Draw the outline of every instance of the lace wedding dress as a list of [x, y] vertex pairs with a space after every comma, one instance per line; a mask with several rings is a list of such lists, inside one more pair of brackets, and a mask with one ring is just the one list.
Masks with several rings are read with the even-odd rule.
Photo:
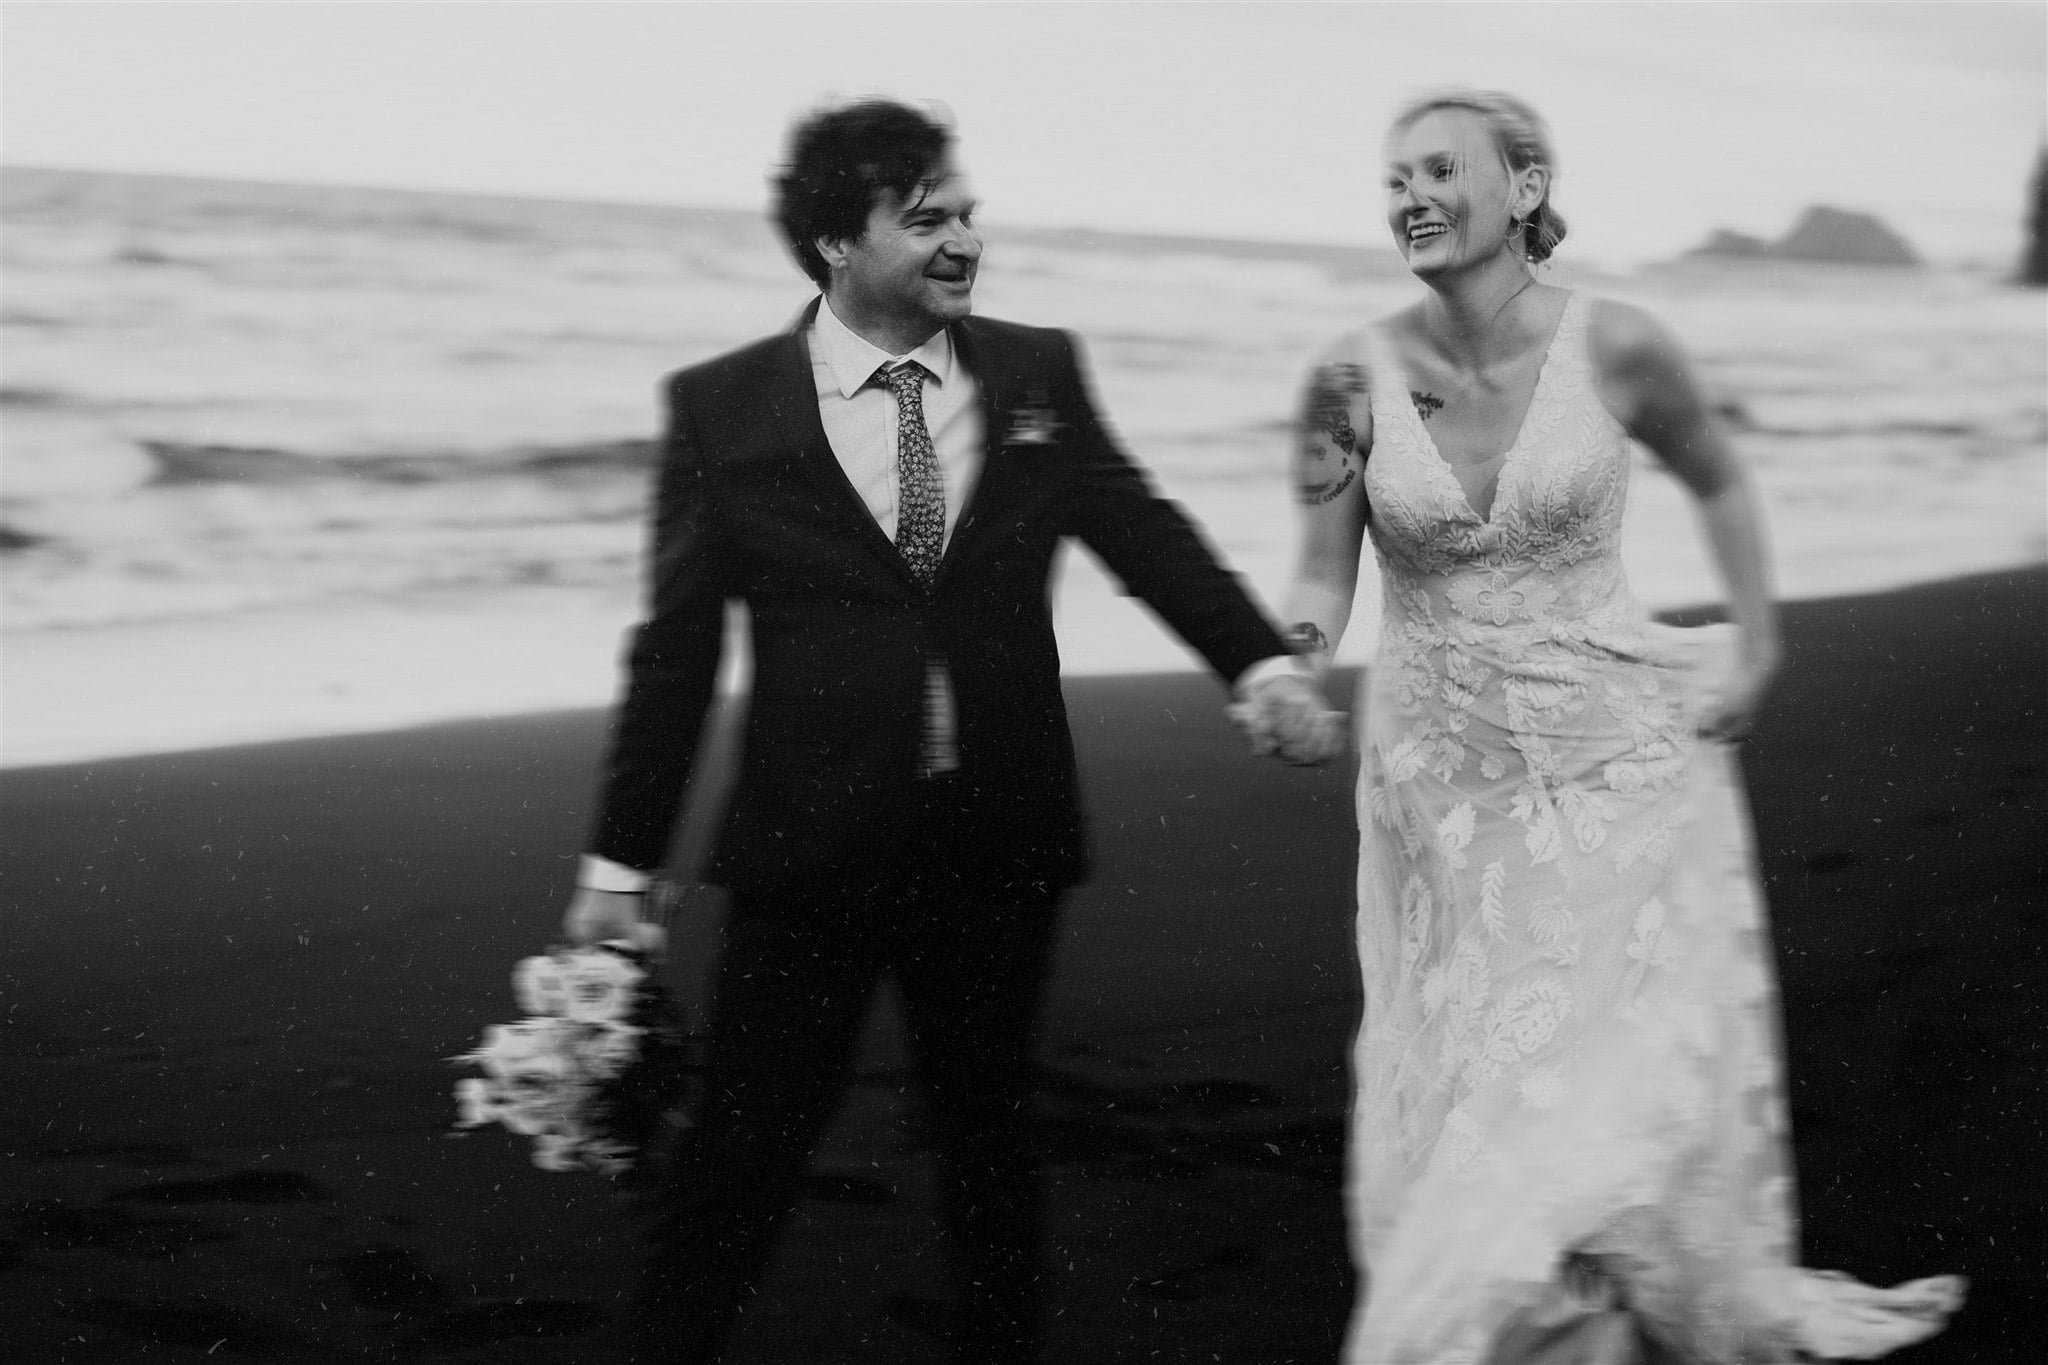
[[1475, 510], [1417, 414], [1391, 346], [1372, 329], [1355, 342], [1372, 391], [1373, 442], [1365, 478], [1385, 596], [1382, 645], [1361, 697], [1359, 944], [1366, 1008], [1357, 1047], [1348, 1201], [1365, 1297], [1345, 1350], [1351, 1365], [1494, 1365], [1514, 1360], [1626, 1361], [1638, 1335], [1683, 1362], [1764, 1362], [1876, 1354], [1935, 1332], [1960, 1298], [1961, 1282], [1943, 1277], [1885, 1291], [1798, 1269], [1771, 955], [1731, 750], [1695, 739], [1696, 714], [1717, 672], [1732, 665], [1732, 628], [1677, 629], [1649, 621], [1631, 596], [1617, 555], [1631, 447], [1597, 395], [1585, 343], [1589, 301], [1570, 297], [1488, 510]]

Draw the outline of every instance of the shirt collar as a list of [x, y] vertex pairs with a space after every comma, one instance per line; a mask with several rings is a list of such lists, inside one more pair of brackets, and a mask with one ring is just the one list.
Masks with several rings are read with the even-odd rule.
[[893, 356], [856, 334], [837, 317], [828, 300], [822, 300], [811, 329], [814, 355], [822, 360], [842, 396], [850, 399], [869, 382], [878, 368], [915, 359], [942, 385], [952, 376], [953, 348], [949, 331], [943, 328], [907, 355]]

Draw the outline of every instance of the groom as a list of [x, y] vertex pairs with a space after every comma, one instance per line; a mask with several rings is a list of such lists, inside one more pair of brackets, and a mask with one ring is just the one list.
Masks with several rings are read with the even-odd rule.
[[651, 610], [634, 637], [592, 844], [565, 924], [577, 941], [631, 934], [648, 870], [660, 866], [714, 690], [727, 602], [747, 604], [755, 669], [737, 783], [705, 877], [733, 893], [710, 1011], [709, 1075], [698, 1126], [682, 1140], [640, 1295], [638, 1345], [645, 1360], [713, 1362], [768, 1262], [775, 1228], [799, 1200], [808, 1160], [844, 1089], [872, 994], [884, 972], [895, 978], [937, 1148], [959, 1290], [951, 1336], [958, 1359], [982, 1365], [1036, 1360], [1041, 1334], [1040, 1202], [1027, 1128], [1034, 1025], [1051, 968], [1061, 894], [1086, 875], [1087, 853], [1048, 601], [1048, 578], [1061, 540], [1078, 537], [1242, 694], [1256, 743], [1308, 733], [1323, 704], [1272, 628], [1174, 504], [1162, 500], [1102, 426], [1069, 335], [969, 316], [981, 247], [948, 130], [909, 107], [874, 100], [817, 114], [796, 128], [775, 211], [791, 251], [822, 292], [792, 329], [672, 376], [651, 563]]

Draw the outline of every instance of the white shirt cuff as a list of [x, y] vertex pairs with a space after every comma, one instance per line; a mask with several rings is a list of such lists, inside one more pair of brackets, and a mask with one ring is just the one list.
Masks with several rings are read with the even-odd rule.
[[1313, 683], [1314, 672], [1307, 662], [1296, 655], [1279, 655], [1267, 658], [1253, 665], [1240, 674], [1234, 685], [1234, 692], [1238, 700], [1245, 701], [1259, 688], [1277, 676], [1296, 676]]
[[630, 893], [644, 892], [651, 878], [647, 873], [596, 855], [584, 854], [580, 860], [577, 881], [578, 888], [609, 892]]

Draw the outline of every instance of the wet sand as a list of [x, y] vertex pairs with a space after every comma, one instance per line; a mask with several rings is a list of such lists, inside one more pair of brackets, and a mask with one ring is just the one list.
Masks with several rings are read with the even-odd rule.
[[[578, 713], [7, 772], [0, 784], [6, 886], [0, 1088], [0, 1301], [12, 1359], [602, 1361], [633, 1258], [622, 1207], [599, 1179], [540, 1173], [509, 1133], [448, 1137], [450, 1056], [514, 1012], [506, 972], [550, 939], [572, 874], [604, 717]], [[1901, 1361], [2034, 1360], [2048, 1246], [2048, 1108], [2039, 1079], [2048, 987], [2041, 936], [2048, 759], [2048, 572], [2024, 571], [1786, 608], [1791, 666], [1744, 755], [1781, 964], [1808, 1263], [1882, 1282], [1950, 1269], [1973, 1276], [1972, 1304], [1950, 1333]], [[1243, 755], [1206, 677], [1075, 679], [1067, 688], [1100, 850], [1097, 879], [1074, 896], [1042, 1048], [1044, 1130], [1054, 1190], [1055, 1362], [1330, 1361], [1351, 1294], [1340, 1208], [1346, 1049], [1358, 1006], [1350, 953], [1350, 773], [1288, 770]], [[750, 1315], [736, 1362], [925, 1362], [944, 1358], [922, 1321], [942, 1279], [927, 1168], [886, 1010], [780, 1263]], [[719, 909], [709, 893], [687, 904], [674, 951], [676, 985], [692, 996]]]

